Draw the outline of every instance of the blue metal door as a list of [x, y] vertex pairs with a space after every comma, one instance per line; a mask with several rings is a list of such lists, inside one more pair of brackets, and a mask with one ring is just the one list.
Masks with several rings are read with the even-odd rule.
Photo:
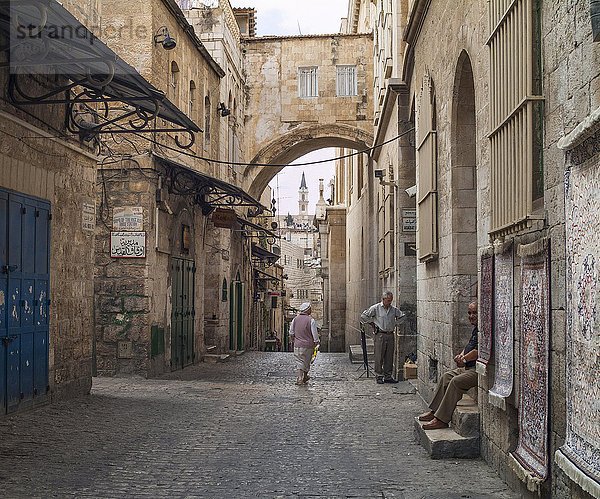
[[45, 398], [48, 389], [49, 285], [49, 248], [50, 210], [49, 203], [6, 191], [0, 191], [0, 236], [0, 279], [0, 392], [1, 412], [13, 412]]

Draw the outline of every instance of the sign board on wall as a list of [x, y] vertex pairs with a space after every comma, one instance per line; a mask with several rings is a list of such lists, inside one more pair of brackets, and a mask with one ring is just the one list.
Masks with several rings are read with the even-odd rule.
[[213, 211], [211, 217], [212, 221], [215, 227], [223, 228], [227, 228], [231, 229], [237, 221], [237, 215], [233, 209], [217, 208]]
[[82, 230], [91, 232], [95, 231], [96, 225], [96, 208], [95, 203], [85, 203], [84, 201], [82, 209]]
[[128, 206], [126, 207], [115, 207], [113, 210], [113, 230], [118, 231], [143, 231], [143, 207]]
[[402, 232], [416, 232], [416, 209], [402, 209]]
[[111, 232], [111, 258], [146, 258], [146, 232]]

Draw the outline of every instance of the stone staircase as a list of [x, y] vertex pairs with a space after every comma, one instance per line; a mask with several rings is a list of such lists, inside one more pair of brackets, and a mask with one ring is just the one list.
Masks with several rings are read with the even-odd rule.
[[203, 362], [214, 363], [224, 362], [231, 356], [228, 354], [223, 354], [213, 353], [217, 350], [216, 346], [206, 346], [206, 353], [203, 358]]
[[[356, 345], [350, 345], [349, 350], [349, 356], [351, 363], [363, 363], [363, 357], [362, 348], [360, 344]], [[372, 362], [374, 355], [374, 343], [373, 339], [368, 338], [366, 341], [368, 362]]]
[[207, 363], [217, 363], [224, 362], [228, 360], [230, 356], [229, 354], [205, 354], [203, 358], [203, 361]]
[[423, 423], [415, 419], [415, 435], [417, 440], [426, 450], [432, 459], [440, 459], [461, 458], [468, 459], [480, 457], [480, 436], [479, 432], [480, 424], [479, 410], [476, 402], [469, 395], [465, 395], [458, 403], [453, 415], [450, 428], [424, 431], [422, 427]]

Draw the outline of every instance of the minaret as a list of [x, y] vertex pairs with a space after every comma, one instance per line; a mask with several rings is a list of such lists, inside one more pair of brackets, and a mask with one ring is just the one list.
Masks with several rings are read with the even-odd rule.
[[326, 207], [327, 205], [324, 199], [324, 179], [319, 179], [319, 199], [316, 204], [316, 219], [324, 219], [326, 214]]
[[309, 200], [308, 189], [306, 184], [305, 175], [303, 171], [299, 192], [299, 215], [308, 215], [308, 206]]

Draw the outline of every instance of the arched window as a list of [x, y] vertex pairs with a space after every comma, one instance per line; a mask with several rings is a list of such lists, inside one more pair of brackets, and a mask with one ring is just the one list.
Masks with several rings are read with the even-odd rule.
[[226, 278], [223, 279], [222, 290], [221, 301], [226, 302], [228, 299], [228, 289], [227, 282]]
[[191, 79], [189, 86], [189, 117], [193, 119], [195, 110], [196, 90], [196, 86], [195, 82]]
[[176, 89], [178, 84], [178, 80], [180, 71], [178, 65], [175, 61], [171, 61], [170, 74], [170, 84], [173, 89]]
[[207, 150], [210, 144], [211, 132], [211, 105], [210, 94], [206, 94], [204, 101], [204, 148]]

